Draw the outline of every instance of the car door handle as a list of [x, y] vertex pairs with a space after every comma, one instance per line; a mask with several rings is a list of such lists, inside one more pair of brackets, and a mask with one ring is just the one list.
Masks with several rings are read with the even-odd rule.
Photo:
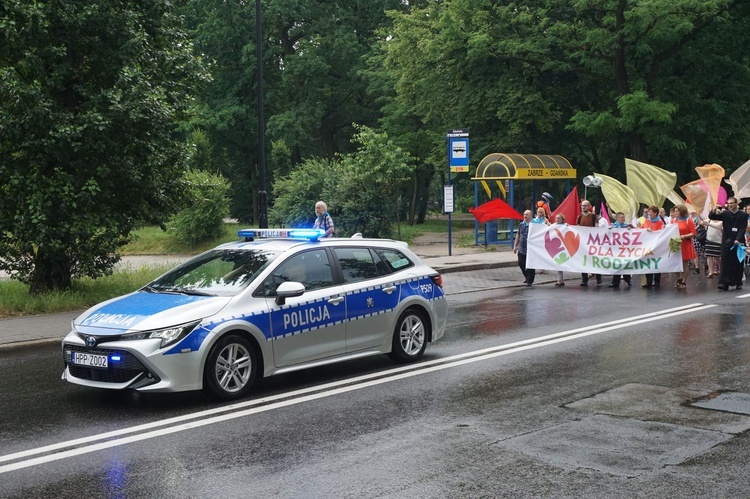
[[393, 292], [397, 289], [397, 286], [392, 285], [381, 288], [383, 289], [381, 290], [389, 294]]
[[344, 300], [344, 297], [342, 296], [339, 296], [331, 298], [328, 301], [328, 303], [332, 305], [336, 305], [340, 303]]

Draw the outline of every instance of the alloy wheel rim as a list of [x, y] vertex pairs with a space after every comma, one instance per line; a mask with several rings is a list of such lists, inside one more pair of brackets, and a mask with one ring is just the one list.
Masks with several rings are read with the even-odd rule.
[[424, 343], [425, 332], [424, 329], [424, 325], [420, 318], [414, 315], [409, 315], [402, 323], [400, 331], [400, 337], [401, 345], [405, 353], [409, 355], [415, 355], [420, 352]]
[[247, 384], [250, 377], [252, 365], [249, 351], [243, 346], [239, 344], [233, 343], [225, 347], [220, 353], [216, 362], [216, 378], [219, 385], [223, 390], [230, 393], [239, 391]]

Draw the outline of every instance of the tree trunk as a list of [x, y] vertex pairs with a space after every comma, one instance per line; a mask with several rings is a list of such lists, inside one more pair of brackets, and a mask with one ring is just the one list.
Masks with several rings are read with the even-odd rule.
[[410, 226], [414, 226], [416, 215], [416, 207], [418, 188], [419, 185], [418, 180], [418, 168], [413, 173], [412, 193], [410, 207], [409, 209], [408, 222]]
[[641, 162], [648, 163], [649, 161], [647, 150], [646, 142], [641, 134], [633, 133], [628, 138], [628, 145], [629, 153], [628, 157], [634, 160]]
[[71, 264], [66, 254], [40, 247], [35, 256], [34, 261], [34, 269], [31, 273], [29, 281], [30, 290], [30, 294], [37, 295], [52, 291], [61, 290], [67, 290], [71, 288], [72, 281]]

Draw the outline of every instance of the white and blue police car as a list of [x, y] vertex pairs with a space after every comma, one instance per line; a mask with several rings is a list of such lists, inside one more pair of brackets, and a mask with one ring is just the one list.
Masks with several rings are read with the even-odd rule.
[[436, 341], [445, 333], [447, 308], [440, 274], [422, 262], [403, 242], [359, 237], [319, 239], [321, 230], [239, 230], [240, 242], [226, 243], [190, 259], [135, 292], [98, 304], [77, 317], [62, 344], [65, 368], [62, 378], [74, 384], [107, 389], [132, 389], [145, 392], [169, 392], [201, 389], [217, 399], [235, 399], [246, 395], [257, 378], [379, 354], [389, 354], [395, 361], [412, 362], [421, 358], [428, 342]]

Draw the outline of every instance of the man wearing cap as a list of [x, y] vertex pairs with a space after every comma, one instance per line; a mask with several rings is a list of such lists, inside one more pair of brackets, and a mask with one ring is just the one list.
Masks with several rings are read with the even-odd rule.
[[545, 191], [542, 195], [542, 199], [536, 203], [536, 208], [544, 208], [547, 219], [551, 218], [551, 210], [550, 203], [553, 199], [552, 195]]

